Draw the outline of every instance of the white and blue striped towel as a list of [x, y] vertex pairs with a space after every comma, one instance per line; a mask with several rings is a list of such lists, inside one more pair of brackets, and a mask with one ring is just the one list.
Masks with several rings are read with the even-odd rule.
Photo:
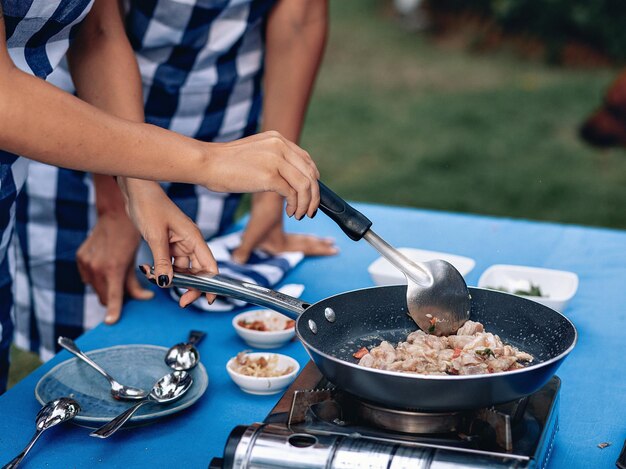
[[[275, 255], [269, 254], [261, 250], [254, 250], [246, 264], [238, 264], [232, 260], [232, 251], [241, 244], [242, 231], [212, 239], [208, 244], [218, 264], [220, 274], [265, 287], [271, 288], [282, 280], [286, 274], [302, 260], [304, 256], [302, 252], [285, 252]], [[219, 296], [211, 306], [203, 297], [194, 302], [193, 306], [205, 311], [229, 311], [249, 306], [243, 301]], [[303, 289], [301, 285], [283, 286], [288, 289], [291, 296], [299, 296]], [[178, 301], [184, 290], [172, 287], [171, 292], [173, 298]]]

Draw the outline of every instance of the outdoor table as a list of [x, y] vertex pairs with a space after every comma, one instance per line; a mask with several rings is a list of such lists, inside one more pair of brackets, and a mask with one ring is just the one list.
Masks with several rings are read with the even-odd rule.
[[[559, 429], [549, 464], [550, 468], [613, 467], [626, 437], [626, 231], [364, 204], [354, 205], [372, 220], [375, 231], [396, 247], [412, 247], [469, 256], [477, 262], [467, 277], [468, 285], [476, 285], [480, 274], [492, 264], [516, 264], [565, 270], [577, 273], [580, 280], [578, 292], [563, 313], [573, 321], [579, 333], [578, 344], [556, 374], [562, 379]], [[121, 321], [113, 326], [99, 325], [76, 342], [85, 351], [123, 344], [150, 344], [169, 346], [185, 340], [190, 329], [204, 330], [209, 334], [199, 347], [209, 378], [209, 386], [203, 397], [190, 408], [149, 425], [123, 430], [107, 440], [88, 437], [89, 429], [71, 424], [56, 427], [45, 433], [24, 462], [24, 467], [41, 468], [175, 468], [206, 468], [213, 456], [221, 456], [229, 432], [237, 425], [261, 421], [281, 396], [256, 396], [245, 394], [230, 380], [224, 367], [228, 359], [248, 347], [237, 336], [231, 324], [233, 313], [202, 312], [193, 308], [180, 309], [165, 291], [159, 291], [153, 300], [126, 303]], [[351, 241], [321, 212], [314, 220], [286, 220], [288, 232], [305, 232], [334, 237], [341, 252], [335, 257], [307, 259], [290, 272], [282, 283], [304, 283], [303, 300], [314, 302], [334, 294], [373, 285], [366, 268], [378, 255], [367, 243]], [[0, 463], [5, 464], [24, 447], [33, 434], [35, 416], [40, 407], [34, 396], [34, 388], [41, 377], [54, 366], [72, 356], [64, 350], [0, 397]], [[303, 367], [308, 358], [302, 345], [295, 341], [276, 351], [295, 357]], [[596, 445], [604, 442], [612, 443], [603, 450]]]

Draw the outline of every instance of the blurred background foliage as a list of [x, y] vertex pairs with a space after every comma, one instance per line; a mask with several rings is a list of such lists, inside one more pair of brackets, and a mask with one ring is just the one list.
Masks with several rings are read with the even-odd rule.
[[561, 67], [537, 57], [521, 59], [517, 51], [507, 46], [485, 50], [472, 47], [472, 38], [466, 34], [457, 34], [463, 24], [476, 26], [474, 16], [457, 15], [454, 24], [460, 26], [449, 34], [442, 34], [430, 4], [452, 2], [493, 8], [510, 20], [519, 18], [525, 5], [578, 5], [585, 11], [597, 11], [584, 2], [553, 0], [516, 2], [484, 0], [431, 0], [426, 11], [431, 26], [423, 32], [407, 29], [388, 0], [343, 0], [331, 2], [330, 37], [301, 142], [316, 160], [327, 183], [345, 197], [355, 200], [463, 212], [622, 228], [626, 228], [626, 155], [622, 149], [600, 151], [586, 146], [578, 136], [579, 126], [601, 101], [604, 90], [619, 70], [613, 65], [598, 66], [595, 59], [584, 68]]
[[483, 19], [493, 33], [531, 36], [545, 45], [548, 60], [555, 62], [562, 61], [569, 48], [574, 47], [592, 50], [614, 61], [624, 63], [626, 59], [626, 3], [622, 0], [474, 0], [428, 0], [428, 6], [431, 12], [452, 14], [462, 12], [471, 12]]

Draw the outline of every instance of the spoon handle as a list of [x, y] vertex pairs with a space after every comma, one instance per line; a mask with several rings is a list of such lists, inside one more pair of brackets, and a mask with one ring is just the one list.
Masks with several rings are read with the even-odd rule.
[[19, 454], [11, 461], [4, 466], [3, 465], [3, 469], [13, 469], [18, 467], [18, 466], [33, 446], [39, 437], [44, 431], [38, 429], [28, 444], [23, 451]]
[[59, 337], [57, 341], [59, 345], [82, 360], [93, 368], [106, 378], [111, 384], [116, 383], [116, 381], [103, 369], [96, 363], [92, 360], [77, 347], [73, 340], [66, 337]]
[[354, 241], [360, 240], [367, 232], [371, 228], [372, 222], [367, 217], [354, 208], [320, 181], [318, 181], [320, 193], [320, 210], [335, 222], [348, 237]]
[[94, 431], [89, 434], [93, 437], [103, 438], [107, 438], [113, 434], [130, 419], [139, 408], [143, 405], [149, 402], [149, 398], [144, 400], [140, 401], [101, 427]]
[[192, 345], [196, 345], [200, 343], [206, 335], [206, 333], [202, 331], [195, 330], [191, 330], [189, 334], [188, 341], [188, 343]]

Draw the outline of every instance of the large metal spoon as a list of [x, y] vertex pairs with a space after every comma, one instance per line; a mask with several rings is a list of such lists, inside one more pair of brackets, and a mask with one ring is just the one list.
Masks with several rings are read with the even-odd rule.
[[17, 467], [27, 454], [44, 431], [51, 427], [64, 422], [76, 416], [81, 410], [80, 405], [74, 400], [63, 396], [62, 398], [49, 402], [41, 408], [36, 417], [36, 432], [24, 450], [11, 461], [2, 468], [5, 469], [13, 469]]
[[59, 345], [89, 365], [101, 374], [109, 381], [111, 388], [111, 393], [114, 398], [118, 400], [136, 400], [145, 398], [149, 393], [145, 390], [129, 386], [122, 385], [112, 377], [102, 368], [78, 348], [74, 341], [65, 337], [59, 337], [57, 341]]
[[149, 395], [145, 398], [138, 402], [106, 424], [91, 433], [90, 437], [107, 438], [113, 434], [130, 419], [139, 408], [145, 404], [152, 402], [153, 403], [163, 404], [171, 402], [179, 398], [191, 387], [193, 380], [190, 374], [184, 371], [175, 371], [164, 376], [155, 383]]
[[425, 262], [414, 262], [386, 242], [371, 229], [372, 222], [366, 217], [351, 206], [321, 182], [319, 182], [320, 192], [320, 209], [334, 221], [354, 241], [364, 239], [395, 267], [402, 271], [407, 280], [407, 305], [410, 316], [423, 331], [439, 336], [453, 334], [470, 318], [470, 293], [462, 276], [448, 261], [436, 260]]
[[175, 370], [182, 371], [191, 369], [196, 366], [200, 359], [200, 355], [195, 345], [199, 344], [206, 334], [201, 331], [193, 330], [190, 331], [187, 343], [179, 343], [171, 347], [166, 354], [165, 361], [167, 365]]

